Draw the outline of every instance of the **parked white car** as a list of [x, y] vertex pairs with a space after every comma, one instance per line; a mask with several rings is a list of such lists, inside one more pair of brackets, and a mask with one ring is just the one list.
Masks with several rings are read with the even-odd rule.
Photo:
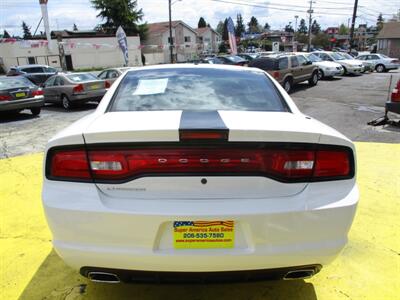
[[350, 59], [345, 57], [338, 52], [320, 51], [316, 51], [318, 52], [311, 52], [316, 55], [324, 61], [329, 61], [338, 63], [342, 65], [343, 69], [343, 74], [360, 74], [364, 71], [364, 67], [361, 61], [359, 61], [354, 59]]
[[371, 54], [365, 55], [365, 54], [357, 57], [357, 59], [363, 62], [367, 62], [373, 65], [373, 69], [380, 73], [385, 72], [392, 70], [398, 69], [400, 66], [400, 62], [399, 60], [395, 58], [391, 58], [385, 55], [381, 54]]
[[318, 66], [319, 70], [319, 79], [332, 77], [336, 76], [343, 75], [344, 71], [344, 70], [341, 64], [335, 62], [329, 61], [324, 61], [316, 55], [313, 53], [302, 53], [302, 54], [306, 59], [311, 61], [314, 64]]
[[258, 69], [233, 66], [186, 64], [142, 67], [130, 70], [120, 76], [110, 88], [95, 112], [79, 120], [50, 140], [45, 151], [44, 177], [42, 198], [46, 217], [53, 236], [53, 244], [58, 254], [70, 265], [94, 281], [109, 282], [151, 280], [163, 282], [196, 280], [200, 277], [204, 281], [278, 278], [293, 279], [310, 277], [335, 258], [347, 243], [347, 236], [355, 214], [359, 196], [356, 180], [355, 147], [351, 141], [335, 130], [301, 113], [284, 89], [267, 73]]

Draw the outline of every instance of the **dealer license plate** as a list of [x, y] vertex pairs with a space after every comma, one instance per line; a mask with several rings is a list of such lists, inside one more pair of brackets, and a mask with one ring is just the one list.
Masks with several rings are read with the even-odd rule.
[[15, 94], [16, 98], [19, 98], [26, 97], [26, 93], [22, 92], [18, 93]]
[[234, 248], [234, 221], [229, 220], [227, 221], [173, 221], [173, 240], [175, 249], [198, 249], [221, 248]]
[[95, 85], [91, 85], [90, 87], [92, 90], [99, 89], [101, 86], [98, 84], [93, 84]]

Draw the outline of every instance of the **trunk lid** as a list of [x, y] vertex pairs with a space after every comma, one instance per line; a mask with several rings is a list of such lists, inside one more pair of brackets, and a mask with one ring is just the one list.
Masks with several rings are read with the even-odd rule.
[[[206, 200], [227, 198], [236, 199], [242, 199], [280, 197], [290, 196], [301, 192], [308, 184], [303, 182], [287, 183], [261, 176], [231, 176], [227, 174], [215, 176], [180, 176], [168, 175], [158, 176], [153, 174], [152, 176], [138, 178], [120, 183], [96, 183], [97, 187], [106, 197], [117, 198], [142, 199], [202, 199]], [[179, 145], [179, 132], [181, 124], [181, 111], [139, 111], [134, 112], [109, 112], [99, 117], [82, 132], [89, 150], [106, 144], [108, 149], [116, 149], [124, 144], [130, 151], [141, 145], [158, 147], [163, 142], [168, 142]], [[229, 131], [229, 141], [234, 143], [243, 142], [247, 145], [261, 143], [276, 143], [280, 144], [297, 143], [317, 144], [322, 133], [315, 130], [320, 127], [311, 119], [299, 114], [270, 112], [219, 111], [219, 114]], [[226, 158], [230, 159], [230, 153], [226, 152]], [[137, 147], [134, 143], [140, 143]], [[201, 144], [197, 147], [201, 149]]]

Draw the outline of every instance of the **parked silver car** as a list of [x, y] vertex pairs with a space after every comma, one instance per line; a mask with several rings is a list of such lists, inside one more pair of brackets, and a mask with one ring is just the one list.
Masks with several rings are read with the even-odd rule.
[[70, 73], [68, 74], [60, 73], [48, 79], [44, 84], [43, 88], [45, 100], [46, 103], [60, 103], [67, 110], [76, 104], [81, 104], [90, 101], [95, 101], [100, 102], [102, 98], [111, 84], [107, 81], [101, 80], [91, 73]]
[[98, 78], [102, 80], [106, 80], [111, 84], [113, 84], [116, 79], [127, 70], [132, 69], [129, 67], [123, 67], [119, 68], [111, 68], [103, 70], [102, 72], [97, 75]]
[[364, 71], [364, 67], [361, 61], [355, 60], [353, 58], [349, 59], [349, 58], [342, 55], [342, 53], [338, 52], [321, 51], [312, 52], [324, 61], [329, 61], [339, 63], [343, 68], [344, 74], [360, 74]]
[[357, 59], [363, 62], [367, 62], [373, 65], [373, 67], [376, 71], [380, 73], [389, 71], [390, 70], [398, 69], [400, 66], [400, 62], [399, 60], [395, 58], [391, 58], [383, 54], [365, 54], [357, 57]]

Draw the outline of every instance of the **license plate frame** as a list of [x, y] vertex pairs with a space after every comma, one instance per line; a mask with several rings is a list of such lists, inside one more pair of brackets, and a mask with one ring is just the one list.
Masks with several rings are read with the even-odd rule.
[[235, 222], [231, 220], [222, 221], [219, 220], [215, 221], [173, 221], [172, 236], [174, 249], [215, 249], [222, 248], [229, 249], [234, 248], [235, 226]]

